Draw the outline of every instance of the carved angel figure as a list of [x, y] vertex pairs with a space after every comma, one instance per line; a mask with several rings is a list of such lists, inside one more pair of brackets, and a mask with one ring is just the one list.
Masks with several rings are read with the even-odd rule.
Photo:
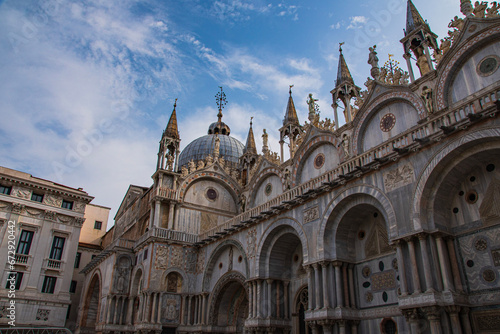
[[476, 1], [475, 3], [473, 12], [475, 17], [482, 18], [486, 17], [485, 16], [485, 10], [487, 9], [488, 5], [489, 4], [485, 1], [481, 1], [483, 2]]
[[199, 160], [197, 164], [197, 169], [199, 170], [204, 168], [205, 166], [205, 164], [203, 160]]
[[441, 39], [440, 51], [441, 50], [443, 56], [447, 53], [451, 46], [451, 39], [447, 37], [443, 39]]
[[409, 73], [406, 71], [404, 71], [402, 75], [401, 80], [402, 84], [405, 85], [409, 84]]
[[172, 154], [168, 153], [166, 159], [167, 157], [167, 168], [168, 170], [172, 170], [173, 169], [174, 157], [173, 158]]
[[487, 13], [486, 16], [487, 18], [491, 18], [500, 16], [499, 12], [500, 6], [497, 2], [491, 2], [491, 7], [487, 9]]
[[206, 166], [208, 166], [212, 165], [213, 161], [213, 159], [212, 154], [211, 156], [210, 154], [206, 156], [205, 161]]
[[455, 16], [453, 20], [452, 19], [448, 26], [450, 28], [455, 28], [459, 30], [459, 31], [463, 31], [462, 30], [464, 23], [463, 19], [459, 18], [457, 17], [459, 16]]
[[181, 169], [181, 173], [183, 177], [186, 177], [189, 173], [189, 172], [186, 166], [182, 166]]
[[380, 70], [380, 74], [378, 79], [380, 82], [385, 83], [386, 81], [387, 73], [387, 69], [384, 67], [383, 66]]
[[399, 70], [394, 71], [393, 78], [393, 84], [396, 85], [400, 85], [401, 83], [402, 74], [402, 70], [401, 69], [397, 69]]
[[432, 89], [426, 86], [424, 86], [422, 91], [421, 96], [423, 99], [426, 107], [429, 113], [430, 114], [431, 114], [435, 111], [433, 110], [432, 95]]
[[188, 165], [189, 173], [191, 173], [195, 171], [196, 171], [196, 165], [194, 161], [192, 160], [188, 162]]

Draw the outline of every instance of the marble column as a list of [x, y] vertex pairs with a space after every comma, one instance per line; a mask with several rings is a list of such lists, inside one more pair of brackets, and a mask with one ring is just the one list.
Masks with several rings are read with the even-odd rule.
[[414, 289], [414, 293], [421, 293], [420, 279], [419, 276], [417, 263], [414, 242], [412, 238], [409, 238], [407, 241], [409, 249], [410, 258], [412, 267], [412, 274]]
[[340, 320], [339, 322], [338, 320], [339, 330], [339, 334], [346, 334], [346, 321], [344, 320]]
[[328, 267], [329, 273], [330, 282], [326, 283], [332, 286], [331, 287], [329, 291], [330, 291], [331, 305], [332, 308], [335, 308], [337, 304], [336, 287], [336, 283], [334, 267], [333, 263], [330, 262]]
[[248, 319], [252, 319], [253, 315], [253, 283], [252, 281], [248, 281], [248, 289], [249, 293], [248, 298]]
[[181, 305], [182, 305], [181, 309], [180, 322], [181, 325], [185, 325], [186, 323], [185, 317], [186, 315], [187, 301], [187, 297], [186, 295], [182, 295], [182, 300]]
[[284, 319], [289, 319], [289, 302], [288, 291], [289, 281], [284, 281]]
[[280, 285], [280, 281], [276, 281], [276, 318], [279, 319], [281, 318], [280, 314], [281, 312], [280, 308], [281, 300], [281, 295], [280, 297], [281, 290]]
[[111, 323], [111, 307], [112, 299], [108, 294], [107, 299], [107, 307], [105, 309], [106, 313], [104, 317], [106, 323]]
[[451, 268], [452, 270], [455, 289], [460, 292], [464, 292], [460, 274], [458, 263], [456, 255], [454, 242], [452, 238], [450, 237], [446, 239], [448, 251], [450, 259]]
[[154, 226], [158, 226], [157, 227], [161, 226], [160, 217], [161, 203], [159, 200], [155, 200], [155, 205], [154, 220], [153, 224], [150, 224], [150, 228]]
[[336, 307], [340, 307], [344, 306], [343, 303], [342, 281], [341, 272], [341, 267], [342, 263], [340, 262], [335, 262], [334, 267], [335, 265], [335, 272], [336, 296], [337, 298]]
[[347, 307], [351, 307], [351, 305], [349, 297], [349, 285], [347, 275], [347, 268], [348, 264], [347, 263], [343, 263], [342, 267], [343, 279], [343, 284], [344, 296], [345, 306]]
[[321, 288], [320, 282], [319, 271], [319, 267], [318, 263], [314, 263], [312, 266], [314, 270], [314, 284], [315, 296], [315, 300], [314, 309], [316, 309], [316, 310], [321, 308], [320, 293], [320, 286]]
[[463, 328], [463, 332], [466, 334], [472, 334], [472, 330], [470, 322], [469, 313], [470, 309], [467, 307], [462, 307], [460, 312], [460, 316], [462, 321]]
[[258, 280], [257, 283], [258, 284], [257, 287], [257, 318], [262, 318], [262, 311], [261, 309], [262, 305], [261, 300], [262, 302], [262, 287], [264, 280]]
[[265, 310], [263, 310], [267, 313], [267, 317], [268, 319], [272, 318], [272, 302], [273, 304], [272, 297], [272, 287], [273, 279], [268, 279], [266, 280], [267, 286], [267, 306]]
[[358, 329], [360, 322], [361, 321], [352, 321], [351, 324], [351, 334], [358, 334]]
[[429, 292], [434, 291], [432, 284], [432, 278], [430, 262], [429, 256], [429, 252], [427, 240], [427, 234], [423, 233], [422, 233], [418, 235], [418, 236], [421, 248], [422, 259], [424, 271], [425, 284], [426, 288], [426, 292]]
[[307, 273], [308, 285], [308, 310], [312, 310], [313, 308], [313, 303], [314, 289], [312, 277], [312, 269], [310, 265], [309, 265], [305, 267]]
[[442, 275], [444, 290], [448, 291], [452, 289], [452, 280], [450, 271], [448, 265], [448, 258], [446, 252], [447, 251], [444, 240], [443, 240], [442, 236], [437, 236], [436, 238], [437, 248], [440, 266], [441, 271]]
[[208, 294], [207, 292], [203, 292], [202, 295], [202, 318], [201, 322], [203, 325], [207, 324], [206, 314], [207, 304], [206, 306]]
[[322, 270], [323, 300], [323, 308], [328, 308], [330, 307], [329, 296], [328, 272], [328, 270], [329, 262], [322, 262], [321, 264]]
[[425, 312], [429, 321], [430, 326], [431, 334], [441, 334], [442, 332], [440, 318], [440, 312], [439, 307], [435, 306], [431, 307], [428, 307], [424, 309]]
[[462, 328], [460, 322], [459, 315], [460, 307], [458, 306], [450, 306], [446, 307], [450, 317], [451, 323], [452, 332], [455, 334], [462, 334]]
[[415, 78], [413, 70], [410, 59], [411, 59], [411, 55], [408, 53], [403, 55], [407, 63], [408, 70], [411, 82], [412, 84], [415, 80]]
[[154, 319], [156, 318], [156, 314], [157, 302], [156, 293], [153, 293], [152, 296], [152, 308], [150, 320], [151, 323], [154, 323]]
[[352, 308], [356, 308], [355, 297], [355, 291], [354, 280], [353, 269], [354, 265], [349, 263], [348, 268], [349, 287], [350, 297], [350, 305]]
[[332, 334], [332, 329], [333, 321], [329, 320], [321, 320], [317, 322], [321, 327], [322, 325], [323, 333], [324, 334]]
[[132, 317], [133, 315], [133, 308], [135, 297], [136, 296], [132, 296], [129, 298], [128, 305], [126, 319], [126, 324], [128, 325], [132, 325], [133, 321]]
[[402, 244], [403, 242], [402, 240], [398, 240], [394, 243], [396, 244], [396, 249], [398, 265], [398, 272], [400, 279], [400, 283], [401, 295], [405, 297], [408, 293], [406, 277], [405, 266], [405, 262], [403, 256]]
[[253, 318], [257, 318], [258, 316], [258, 311], [257, 306], [258, 308], [257, 290], [258, 283], [255, 279], [253, 282]]
[[194, 297], [190, 295], [189, 297], [188, 295], [188, 306], [187, 310], [188, 310], [187, 314], [187, 318], [186, 319], [187, 325], [191, 325], [192, 324], [191, 320], [192, 308], [191, 310], [192, 304], [192, 297]]
[[404, 314], [409, 324], [411, 334], [420, 334], [418, 319], [418, 314], [416, 309], [408, 309], [403, 311]]
[[174, 214], [175, 210], [175, 203], [171, 202], [169, 206], [168, 223], [168, 229], [172, 230], [174, 228], [173, 223]]
[[125, 308], [126, 310], [127, 299], [124, 297], [122, 297], [122, 301], [120, 313], [119, 322], [120, 325], [125, 324], [124, 318]]

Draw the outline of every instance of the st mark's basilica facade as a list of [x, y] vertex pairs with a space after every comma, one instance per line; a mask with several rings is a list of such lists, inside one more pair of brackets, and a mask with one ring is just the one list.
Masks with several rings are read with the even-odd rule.
[[[117, 213], [114, 227], [101, 239], [103, 250], [84, 268], [85, 282], [79, 307], [77, 333], [481, 333], [500, 332], [500, 103], [500, 20], [497, 4], [456, 0], [464, 15], [451, 20], [449, 36], [439, 40], [412, 2], [408, 0], [407, 23], [402, 43], [408, 68], [380, 66], [375, 46], [365, 52], [372, 70], [363, 90], [354, 81], [348, 69], [349, 60], [340, 52], [337, 80], [331, 90], [333, 112], [324, 112], [328, 118], [321, 117], [310, 94], [308, 121], [298, 119], [291, 88], [283, 103], [284, 117], [280, 133], [281, 152], [270, 152], [265, 132], [260, 155], [256, 147], [251, 124], [245, 145], [231, 136], [230, 125], [223, 123], [222, 107], [205, 135], [188, 144], [181, 153], [175, 106], [161, 139], [152, 186], [130, 186]], [[346, 124], [340, 127], [337, 112], [343, 112]]]

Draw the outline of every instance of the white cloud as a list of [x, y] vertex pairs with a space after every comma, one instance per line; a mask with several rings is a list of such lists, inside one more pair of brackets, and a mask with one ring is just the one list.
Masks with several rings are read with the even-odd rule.
[[352, 16], [354, 17], [350, 17], [350, 22], [347, 28], [345, 29], [359, 29], [363, 27], [363, 25], [367, 23], [368, 22], [368, 18], [364, 16]]

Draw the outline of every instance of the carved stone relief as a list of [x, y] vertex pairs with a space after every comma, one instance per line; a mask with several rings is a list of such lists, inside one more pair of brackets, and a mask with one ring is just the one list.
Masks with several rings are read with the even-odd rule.
[[249, 229], [247, 235], [247, 243], [248, 257], [251, 258], [255, 258], [256, 252], [256, 227]]
[[414, 182], [415, 177], [414, 175], [414, 171], [413, 167], [409, 164], [396, 168], [390, 172], [384, 173], [384, 185], [387, 192], [394, 190]]
[[318, 219], [319, 219], [319, 207], [317, 206], [315, 206], [311, 208], [304, 211], [303, 216], [303, 222], [304, 224], [315, 220]]
[[36, 319], [38, 321], [47, 321], [49, 320], [50, 310], [46, 309], [39, 309], [37, 310]]
[[61, 207], [62, 203], [62, 198], [52, 195], [49, 194], [49, 195], [44, 196], [44, 203], [51, 206], [56, 207]]
[[169, 248], [162, 246], [157, 246], [156, 251], [155, 263], [155, 267], [157, 270], [160, 269], [167, 269], [168, 255]]

